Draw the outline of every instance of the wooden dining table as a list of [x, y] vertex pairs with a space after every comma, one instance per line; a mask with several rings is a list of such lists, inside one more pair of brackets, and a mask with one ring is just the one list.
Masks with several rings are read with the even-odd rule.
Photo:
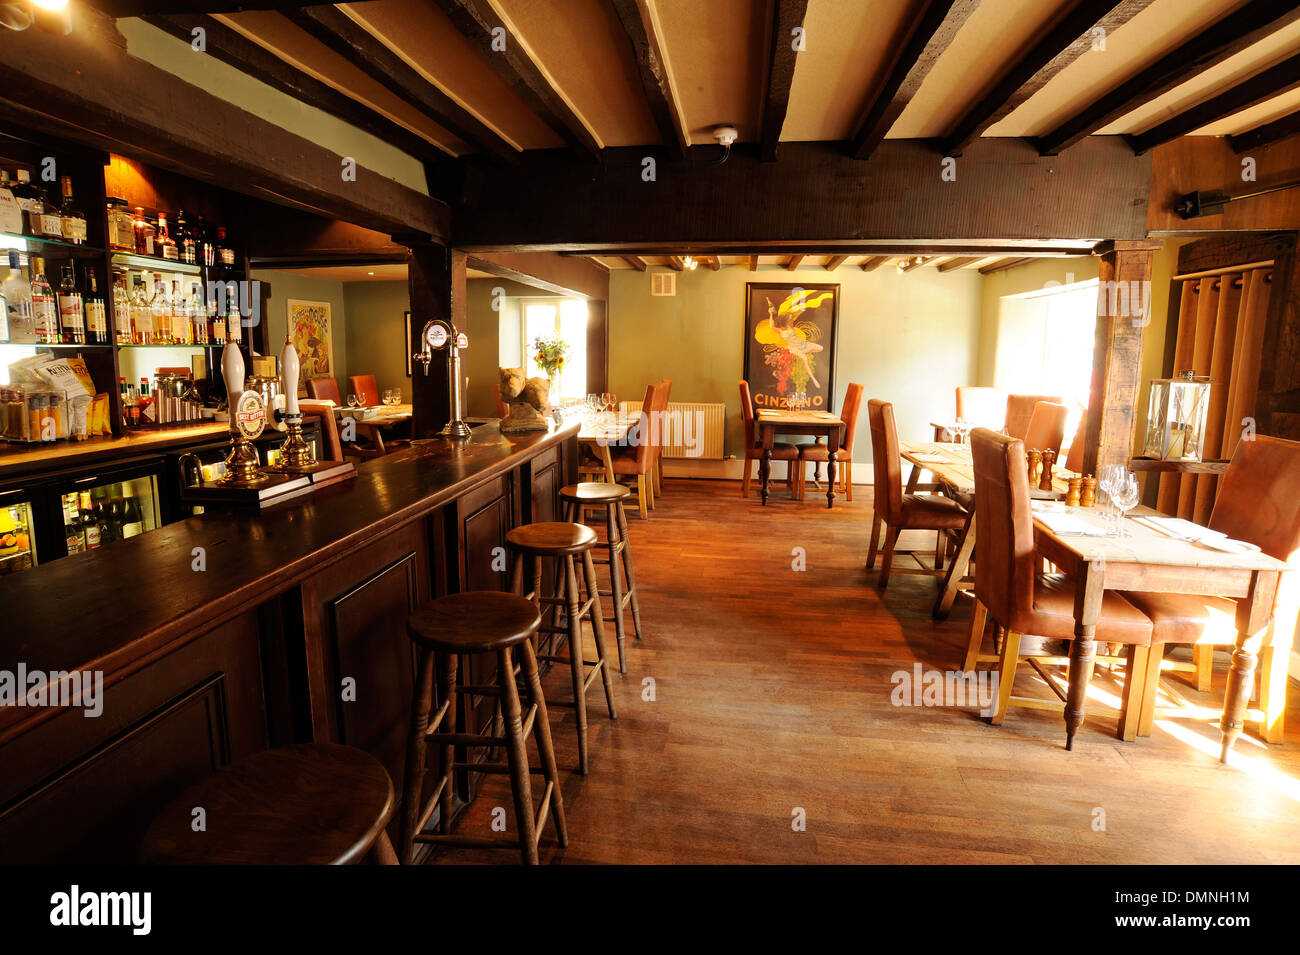
[[[837, 415], [822, 411], [793, 411], [777, 409], [758, 409], [755, 416], [756, 438], [763, 450], [760, 459], [760, 496], [762, 504], [767, 505], [772, 452], [777, 434], [824, 436], [830, 448], [840, 448], [845, 423]], [[828, 456], [827, 507], [833, 507], [835, 492], [836, 463], [834, 453]]]
[[618, 483], [613, 469], [611, 447], [622, 446], [630, 446], [629, 436], [640, 420], [640, 413], [632, 414], [621, 414], [605, 412], [595, 415], [585, 415], [582, 419], [580, 430], [577, 437], [580, 445], [590, 450], [601, 463], [608, 483]]

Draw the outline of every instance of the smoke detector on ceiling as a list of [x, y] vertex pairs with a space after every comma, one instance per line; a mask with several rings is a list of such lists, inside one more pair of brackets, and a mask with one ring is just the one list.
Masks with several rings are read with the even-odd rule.
[[730, 147], [738, 138], [738, 132], [735, 127], [730, 125], [716, 127], [712, 132], [713, 137], [718, 144], [724, 147]]

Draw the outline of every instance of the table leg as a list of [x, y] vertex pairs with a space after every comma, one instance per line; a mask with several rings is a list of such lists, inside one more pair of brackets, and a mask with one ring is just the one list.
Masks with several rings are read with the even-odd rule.
[[768, 499], [772, 452], [773, 447], [770, 433], [764, 441], [759, 467], [761, 504], [765, 506]]
[[1095, 633], [1104, 594], [1104, 569], [1099, 562], [1090, 562], [1082, 571], [1076, 583], [1075, 604], [1075, 639], [1071, 642], [1069, 669], [1069, 681], [1065, 714], [1067, 736], [1066, 751], [1072, 750], [1074, 738], [1085, 717], [1087, 691], [1091, 681], [1096, 651]]
[[937, 598], [932, 613], [933, 617], [940, 620], [947, 619], [962, 581], [968, 570], [975, 543], [975, 512], [972, 506], [960, 539], [957, 551], [950, 563], [942, 588]]
[[837, 466], [835, 458], [837, 454], [832, 450], [828, 455], [827, 468], [827, 493], [826, 491], [828, 509], [833, 507], [835, 493], [836, 471]]
[[918, 485], [922, 469], [920, 465], [914, 463], [908, 477], [907, 483], [905, 487], [905, 493], [911, 494], [915, 492]]
[[606, 476], [608, 483], [617, 484], [617, 480], [613, 468], [610, 447], [607, 443], [598, 444], [600, 458], [605, 469]]
[[1265, 636], [1278, 576], [1276, 572], [1256, 572], [1252, 576], [1248, 595], [1237, 602], [1236, 626], [1238, 634], [1229, 674], [1220, 726], [1222, 736], [1220, 762], [1226, 763], [1233, 746], [1243, 729], [1259, 651]]

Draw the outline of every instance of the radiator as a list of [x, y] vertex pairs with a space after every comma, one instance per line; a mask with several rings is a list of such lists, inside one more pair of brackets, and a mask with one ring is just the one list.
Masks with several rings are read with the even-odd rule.
[[[725, 407], [724, 403], [670, 402], [660, 421], [650, 422], [652, 433], [657, 434], [663, 445], [662, 457], [673, 459], [711, 459], [720, 460], [724, 457]], [[625, 415], [637, 415], [642, 409], [641, 403], [620, 402], [620, 412]]]

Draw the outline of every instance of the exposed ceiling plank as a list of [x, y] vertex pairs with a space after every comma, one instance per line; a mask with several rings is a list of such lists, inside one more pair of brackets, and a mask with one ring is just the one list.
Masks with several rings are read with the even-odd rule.
[[1300, 87], [1300, 55], [1292, 57], [1169, 119], [1139, 134], [1126, 137], [1137, 154], [1141, 154], [1156, 146], [1191, 132], [1219, 119], [1229, 116]]
[[759, 255], [749, 255], [747, 258], [749, 271], [756, 272], [759, 264]]
[[332, 6], [313, 6], [284, 12], [285, 16], [316, 39], [366, 72], [391, 91], [462, 139], [491, 156], [512, 163], [518, 161], [518, 150], [421, 75], [369, 31]]
[[997, 260], [979, 268], [979, 272], [984, 275], [992, 274], [1035, 261], [1031, 258], [1018, 258], [1010, 257]]
[[797, 269], [805, 256], [803, 255], [791, 255], [785, 265], [785, 269], [789, 271], [793, 271]]
[[667, 264], [676, 271], [680, 272], [685, 271], [685, 265], [681, 256], [673, 256], [671, 255], [667, 257]]
[[659, 38], [654, 32], [652, 20], [643, 0], [611, 0], [611, 4], [633, 48], [633, 55], [651, 114], [671, 159], [677, 161], [684, 159], [689, 145], [684, 130], [684, 122], [672, 91]]
[[[578, 114], [557, 90], [488, 0], [435, 0], [461, 33], [473, 43], [485, 61], [526, 101], [536, 114], [580, 153], [593, 158], [599, 158], [601, 146]], [[494, 48], [498, 36], [506, 36], [504, 50]]]
[[282, 10], [299, 7], [302, 3], [270, 2], [241, 2], [237, 0], [201, 0], [197, 2], [177, 2], [166, 0], [92, 0], [88, 3], [114, 18], [133, 17], [142, 17], [150, 15], [236, 13], [245, 11], [268, 10]]
[[608, 274], [611, 270], [612, 267], [598, 257], [594, 256], [587, 258], [591, 263]]
[[1232, 135], [1228, 137], [1231, 148], [1239, 154], [1248, 150], [1273, 143], [1300, 132], [1300, 111], [1296, 111], [1271, 122], [1239, 134]]
[[647, 271], [648, 266], [644, 258], [634, 255], [621, 256], [626, 263], [638, 271], [643, 272]]
[[953, 257], [938, 266], [938, 272], [946, 272], [962, 268], [975, 262], [980, 261], [980, 257], [969, 256], [964, 257]]
[[802, 36], [795, 37], [802, 27], [809, 0], [774, 0], [767, 75], [761, 115], [760, 142], [760, 157], [765, 162], [775, 161], [780, 137], [788, 109], [791, 88], [799, 52], [804, 42]]
[[865, 272], [871, 272], [878, 268], [886, 262], [889, 257], [884, 255], [868, 256], [860, 265], [861, 270]]
[[212, 17], [201, 15], [150, 15], [143, 18], [149, 23], [188, 43], [192, 41], [194, 28], [201, 27], [205, 32], [206, 52], [249, 76], [298, 100], [334, 116], [385, 141], [426, 162], [435, 162], [452, 155], [417, 134], [282, 60], [277, 56]]
[[1041, 155], [1054, 155], [1144, 104], [1160, 96], [1198, 74], [1240, 52], [1265, 37], [1300, 18], [1300, 6], [1288, 0], [1252, 0], [1133, 76], [1127, 77], [1111, 91], [1096, 98], [1085, 108], [1039, 139], [1037, 143]]
[[1012, 66], [989, 92], [971, 107], [944, 138], [943, 151], [946, 156], [959, 155], [964, 148], [987, 129], [1004, 118], [1040, 90], [1059, 73], [1093, 47], [1098, 29], [1103, 37], [1112, 33], [1149, 5], [1153, 0], [1084, 0], [1059, 21]]
[[[1026, 257], [1071, 257], [1090, 256], [1096, 243], [1092, 240], [1072, 240], [1050, 245], [1035, 242], [984, 244], [978, 243], [944, 244], [931, 241], [858, 243], [844, 242], [795, 243], [790, 241], [747, 240], [742, 246], [712, 241], [706, 247], [713, 249], [721, 247], [721, 254], [748, 255], [751, 248], [759, 249], [757, 255], [772, 256], [880, 255], [888, 257], [975, 255], [982, 257], [998, 257], [1012, 255]], [[677, 252], [699, 256], [706, 254], [700, 245], [677, 240], [651, 243], [613, 242], [584, 245], [547, 242], [548, 250], [567, 256], [583, 257], [593, 255], [663, 255]]]
[[847, 255], [837, 255], [829, 257], [824, 263], [823, 266], [826, 271], [833, 271], [846, 261], [848, 257]]
[[908, 272], [920, 267], [929, 263], [931, 257], [925, 256], [915, 256], [905, 265], [900, 269], [904, 272]]
[[967, 18], [979, 5], [980, 0], [931, 0], [905, 44], [900, 47], [888, 77], [866, 111], [866, 116], [850, 141], [852, 154], [857, 159], [869, 158], [919, 89], [934, 64], [951, 43]]
[[704, 263], [713, 271], [719, 271], [722, 265], [720, 257], [715, 255], [704, 256]]

